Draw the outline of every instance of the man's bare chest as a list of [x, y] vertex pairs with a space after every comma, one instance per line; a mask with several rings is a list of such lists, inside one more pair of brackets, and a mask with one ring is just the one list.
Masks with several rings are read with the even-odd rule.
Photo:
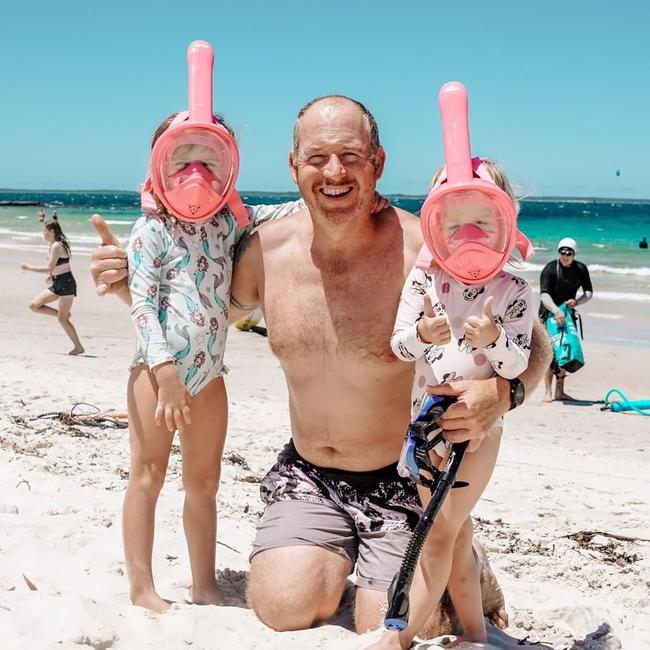
[[345, 354], [386, 360], [393, 359], [389, 344], [403, 280], [403, 271], [399, 263], [388, 260], [366, 260], [344, 267], [318, 268], [311, 262], [295, 258], [265, 265], [264, 309], [272, 349], [280, 357], [309, 353], [327, 355]]

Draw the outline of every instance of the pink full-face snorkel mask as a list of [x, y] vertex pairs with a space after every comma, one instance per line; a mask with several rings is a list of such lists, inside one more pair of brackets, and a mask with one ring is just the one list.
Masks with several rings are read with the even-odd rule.
[[496, 185], [479, 158], [471, 159], [468, 124], [468, 101], [466, 89], [460, 82], [449, 82], [442, 87], [439, 94], [439, 105], [441, 114], [445, 155], [445, 167], [438, 182], [425, 201], [421, 210], [421, 225], [425, 242], [416, 261], [416, 266], [427, 269], [435, 262], [451, 276], [465, 284], [483, 284], [500, 272], [516, 245], [525, 261], [534, 253], [530, 242], [517, 228], [517, 209], [511, 197]]
[[240, 227], [245, 227], [249, 222], [248, 216], [235, 187], [239, 166], [239, 153], [233, 138], [226, 128], [217, 122], [213, 116], [213, 67], [214, 59], [212, 47], [206, 41], [193, 41], [187, 51], [189, 87], [189, 111], [178, 114], [165, 132], [158, 138], [151, 152], [150, 175], [142, 190], [141, 200], [143, 208], [156, 208], [151, 192], [156, 195], [170, 214], [183, 221], [195, 223], [207, 220], [217, 213], [227, 204]]

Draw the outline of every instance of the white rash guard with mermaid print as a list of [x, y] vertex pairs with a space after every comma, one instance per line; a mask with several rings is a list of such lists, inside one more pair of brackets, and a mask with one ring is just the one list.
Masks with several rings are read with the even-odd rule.
[[[225, 209], [206, 222], [192, 224], [152, 215], [141, 216], [135, 223], [127, 246], [132, 313], [137, 335], [136, 351], [131, 368], [145, 362], [151, 369], [163, 363], [174, 361], [180, 379], [193, 397], [213, 379], [228, 372], [223, 363], [228, 325], [228, 310], [233, 261], [235, 246], [246, 231], [238, 228], [229, 210]], [[302, 200], [278, 205], [246, 206], [251, 225], [248, 230], [268, 220], [284, 216], [306, 207]]]
[[[402, 290], [391, 346], [396, 356], [405, 361], [416, 361], [415, 376], [411, 399], [413, 419], [418, 415], [426, 392], [426, 386], [466, 379], [488, 378], [496, 374], [506, 378], [514, 378], [527, 368], [530, 351], [530, 340], [535, 313], [532, 303], [532, 290], [525, 280], [503, 271], [484, 285], [464, 285], [440, 269], [428, 271], [413, 267]], [[489, 296], [493, 296], [493, 316], [501, 331], [498, 340], [485, 348], [475, 348], [464, 341], [464, 322], [471, 316], [483, 317], [484, 301]], [[423, 302], [425, 293], [430, 295], [435, 315], [447, 314], [451, 331], [451, 341], [443, 346], [422, 342], [417, 333], [417, 324], [423, 316]]]

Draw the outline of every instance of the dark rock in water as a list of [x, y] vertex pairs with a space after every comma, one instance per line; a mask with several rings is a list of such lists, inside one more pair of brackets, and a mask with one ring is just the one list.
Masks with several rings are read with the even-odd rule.
[[0, 206], [34, 206], [38, 207], [44, 205], [39, 201], [8, 201], [2, 200], [0, 202]]

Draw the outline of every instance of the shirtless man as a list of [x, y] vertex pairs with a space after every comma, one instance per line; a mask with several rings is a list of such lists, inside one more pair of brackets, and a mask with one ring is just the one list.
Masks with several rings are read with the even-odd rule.
[[[418, 220], [413, 215], [392, 207], [371, 215], [375, 185], [382, 173], [385, 159], [374, 120], [363, 106], [347, 98], [335, 96], [316, 99], [300, 111], [294, 133], [294, 147], [288, 158], [292, 175], [308, 208], [260, 227], [240, 254], [232, 284], [231, 321], [262, 305], [271, 347], [284, 369], [289, 389], [292, 439], [262, 483], [262, 494], [267, 506], [253, 547], [248, 595], [260, 619], [275, 630], [303, 629], [330, 618], [338, 608], [348, 575], [357, 563], [356, 629], [361, 632], [378, 626], [389, 582], [399, 567], [410, 530], [419, 513], [415, 488], [398, 477], [394, 468], [409, 419], [412, 366], [393, 357], [389, 343], [402, 286], [422, 242]], [[470, 448], [476, 448], [498, 416], [512, 407], [509, 381], [494, 378], [436, 386], [436, 393], [457, 396], [458, 402], [447, 410], [443, 424], [448, 441], [471, 440]], [[124, 276], [124, 260], [118, 248], [108, 245], [94, 252], [92, 270], [96, 284], [110, 284]], [[530, 392], [550, 361], [550, 347], [541, 327], [536, 327], [528, 370], [521, 379]]]

